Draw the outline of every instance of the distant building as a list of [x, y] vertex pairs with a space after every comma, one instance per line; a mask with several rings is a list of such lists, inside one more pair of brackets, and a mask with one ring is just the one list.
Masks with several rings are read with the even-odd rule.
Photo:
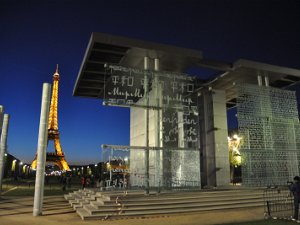
[[4, 158], [5, 156], [4, 162], [5, 166], [4, 173], [4, 178], [8, 178], [12, 177], [17, 179], [19, 177], [28, 177], [30, 169], [30, 166], [24, 163], [19, 159], [12, 155], [6, 152]]

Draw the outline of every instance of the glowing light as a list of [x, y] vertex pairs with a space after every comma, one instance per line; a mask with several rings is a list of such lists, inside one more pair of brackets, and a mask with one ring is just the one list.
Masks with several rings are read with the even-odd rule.
[[241, 165], [242, 161], [242, 159], [240, 151], [241, 145], [243, 144], [242, 137], [240, 137], [236, 134], [235, 133], [232, 137], [228, 137], [228, 146], [229, 152], [230, 164], [235, 167]]
[[15, 171], [16, 163], [17, 160], [13, 160], [12, 162], [12, 166], [11, 170], [14, 171]]

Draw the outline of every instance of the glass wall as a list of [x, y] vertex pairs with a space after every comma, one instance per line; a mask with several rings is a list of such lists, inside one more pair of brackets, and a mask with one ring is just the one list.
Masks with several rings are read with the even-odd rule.
[[107, 66], [107, 76], [105, 84], [105, 97], [104, 104], [116, 106], [126, 106], [131, 108], [130, 129], [130, 151], [129, 155], [130, 165], [130, 184], [133, 186], [144, 186], [149, 175], [149, 183], [150, 187], [165, 187], [169, 188], [178, 187], [200, 187], [200, 166], [199, 133], [198, 108], [197, 97], [195, 90], [197, 86], [196, 79], [185, 74], [140, 70], [115, 66]]

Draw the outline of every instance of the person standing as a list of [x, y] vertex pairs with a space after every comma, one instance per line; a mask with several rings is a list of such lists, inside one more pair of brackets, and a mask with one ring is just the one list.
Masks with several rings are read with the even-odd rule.
[[66, 191], [66, 188], [67, 180], [66, 176], [62, 176], [62, 182], [61, 180], [62, 186], [62, 190], [65, 191]]
[[66, 178], [66, 180], [67, 188], [70, 189], [71, 187], [71, 177], [69, 174]]
[[86, 178], [87, 180], [86, 176], [82, 176], [81, 178], [81, 182], [82, 188], [83, 190], [86, 186]]
[[295, 176], [293, 180], [295, 181], [291, 184], [290, 184], [289, 188], [292, 193], [293, 193], [294, 199], [294, 211], [293, 220], [298, 220], [299, 211], [300, 195], [300, 178], [299, 176]]

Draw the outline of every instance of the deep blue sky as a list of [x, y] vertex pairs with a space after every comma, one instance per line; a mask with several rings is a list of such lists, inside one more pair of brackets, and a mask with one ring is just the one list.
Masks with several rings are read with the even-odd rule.
[[75, 82], [91, 32], [100, 32], [107, 33], [201, 50], [206, 58], [230, 62], [243, 58], [300, 69], [300, 1], [294, 0], [269, 1], [265, 0], [237, 1], [213, 0], [209, 1], [191, 0], [171, 1], [137, 0], [82, 1], [60, 0], [43, 1], [23, 0], [0, 0], [0, 104], [4, 105], [6, 113], [11, 114], [8, 139], [8, 151], [25, 162], [31, 162], [36, 153], [42, 88], [42, 82], [52, 83], [52, 78], [57, 62], [60, 66], [59, 70], [61, 77], [59, 91], [59, 128], [61, 135], [61, 144], [69, 163], [92, 163], [100, 161], [101, 157], [100, 145], [104, 143], [109, 144], [129, 144], [129, 110], [122, 108], [104, 107], [99, 100], [73, 97], [72, 93]]

